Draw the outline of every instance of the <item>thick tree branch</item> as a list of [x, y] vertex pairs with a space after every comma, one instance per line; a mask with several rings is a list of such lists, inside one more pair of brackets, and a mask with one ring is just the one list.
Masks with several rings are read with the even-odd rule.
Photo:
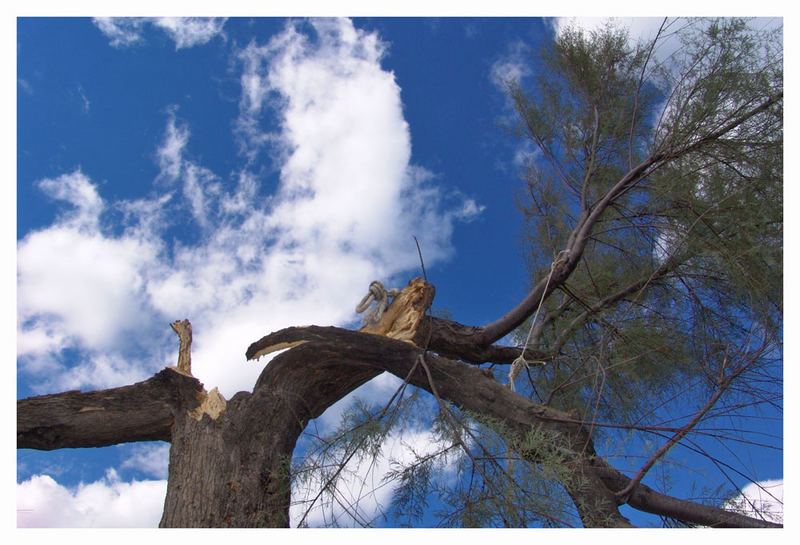
[[[430, 350], [442, 356], [474, 364], [480, 364], [489, 362], [499, 364], [510, 364], [523, 353], [521, 348], [491, 344], [486, 346], [477, 344], [476, 340], [481, 332], [480, 328], [464, 325], [453, 321], [435, 317], [427, 317], [421, 321], [414, 343], [421, 347], [427, 345]], [[550, 357], [550, 352], [542, 351], [528, 348], [525, 353], [532, 359], [547, 361]]]
[[780, 93], [769, 98], [751, 110], [744, 113], [712, 132], [683, 146], [661, 150], [654, 153], [619, 179], [591, 209], [584, 209], [562, 252], [569, 256], [559, 267], [554, 268], [552, 277], [542, 278], [523, 300], [506, 314], [498, 319], [480, 328], [475, 334], [475, 339], [480, 346], [487, 346], [495, 342], [523, 323], [534, 311], [538, 304], [568, 279], [580, 260], [593, 228], [608, 207], [637, 184], [662, 166], [675, 159], [698, 150], [718, 140], [754, 116], [768, 109], [782, 100], [784, 96]]
[[[591, 442], [579, 425], [566, 424], [558, 421], [568, 418], [567, 414], [545, 406], [534, 404], [515, 394], [474, 367], [430, 354], [411, 344], [376, 335], [372, 335], [331, 327], [308, 326], [300, 328], [289, 328], [267, 335], [252, 346], [248, 353], [257, 353], [253, 346], [264, 347], [294, 344], [294, 348], [275, 357], [268, 367], [275, 365], [288, 369], [298, 366], [308, 366], [310, 362], [360, 369], [366, 367], [379, 371], [385, 370], [401, 378], [409, 377], [409, 383], [431, 392], [435, 389], [440, 397], [466, 410], [500, 420], [523, 442], [527, 433], [536, 425], [558, 442], [559, 446], [547, 445], [548, 449], [565, 447], [575, 454], [575, 478], [564, 485], [576, 503], [586, 526], [606, 525], [623, 526], [630, 525], [619, 514], [613, 492], [605, 487], [595, 475], [582, 473], [580, 459], [591, 452]], [[421, 356], [425, 358], [426, 366], [417, 366], [412, 374], [416, 359]], [[546, 453], [530, 451], [527, 455], [533, 460]], [[539, 418], [542, 414], [549, 418]]]
[[148, 380], [124, 387], [82, 393], [77, 391], [33, 397], [17, 401], [17, 447], [44, 450], [83, 447], [99, 447], [134, 441], [171, 440], [171, 427], [178, 409], [191, 410], [199, 406], [198, 396], [203, 392], [202, 384], [196, 379], [178, 373], [171, 369], [165, 369]]
[[[571, 453], [575, 475], [571, 482], [563, 483], [576, 504], [586, 525], [626, 525], [626, 521], [619, 516], [613, 491], [622, 489], [631, 481], [596, 455], [585, 429], [568, 414], [543, 405], [534, 403], [514, 393], [474, 367], [427, 353], [410, 343], [398, 341], [381, 336], [328, 327], [309, 326], [301, 328], [289, 328], [269, 334], [253, 345], [262, 347], [294, 345], [296, 347], [275, 357], [264, 372], [287, 380], [285, 373], [293, 369], [302, 369], [289, 382], [301, 388], [300, 395], [306, 395], [301, 382], [315, 376], [314, 367], [321, 365], [326, 369], [338, 368], [347, 376], [347, 369], [367, 373], [368, 369], [376, 374], [385, 370], [431, 393], [433, 382], [440, 397], [468, 411], [499, 421], [522, 441], [534, 429], [558, 441], [558, 449]], [[628, 503], [635, 508], [680, 519], [690, 523], [722, 526], [771, 527], [775, 525], [716, 508], [705, 506], [659, 494], [640, 484], [632, 492]], [[520, 452], [528, 461], [537, 462], [553, 452], [533, 450]], [[426, 366], [415, 365], [415, 361], [424, 354]], [[262, 377], [261, 384], [273, 382]], [[543, 444], [542, 449], [556, 448]]]
[[[566, 460], [575, 470], [565, 485], [586, 526], [624, 526], [629, 523], [619, 515], [613, 491], [623, 489], [631, 481], [597, 456], [584, 427], [567, 414], [516, 395], [475, 367], [426, 353], [412, 343], [363, 332], [313, 326], [303, 328], [289, 328], [270, 334], [251, 346], [250, 355], [276, 347], [295, 347], [275, 357], [262, 373], [252, 394], [242, 392], [233, 397], [216, 421], [190, 417], [204, 391], [199, 381], [166, 368], [147, 381], [120, 388], [85, 393], [71, 392], [18, 400], [18, 448], [47, 449], [112, 445], [121, 442], [151, 440], [178, 441], [181, 448], [171, 450], [171, 483], [162, 526], [279, 526], [288, 524], [288, 473], [284, 467], [305, 424], [360, 385], [386, 370], [430, 392], [435, 388], [440, 397], [464, 409], [502, 423], [505, 431], [515, 435], [520, 446], [533, 429], [553, 440], [519, 451], [522, 456], [535, 463], [555, 452], [568, 455]], [[632, 492], [628, 504], [638, 509], [703, 525], [768, 527], [776, 525], [662, 495], [639, 483]], [[204, 507], [202, 497], [225, 496], [227, 500], [214, 508]], [[190, 497], [184, 496], [180, 483], [196, 481]], [[200, 467], [217, 478], [197, 480]], [[422, 356], [427, 365], [415, 365]]]

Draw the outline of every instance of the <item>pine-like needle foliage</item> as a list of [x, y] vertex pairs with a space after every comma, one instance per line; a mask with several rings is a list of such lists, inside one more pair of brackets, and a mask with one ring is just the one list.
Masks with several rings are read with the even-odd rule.
[[[673, 470], [690, 476], [704, 472], [672, 455], [678, 443], [685, 454], [706, 456], [710, 466], [724, 477], [695, 500], [722, 506], [721, 489], [734, 490], [749, 469], [710, 456], [704, 446], [707, 439], [726, 446], [736, 462], [736, 445], [756, 445], [780, 457], [782, 439], [752, 424], [762, 406], [779, 415], [782, 406], [783, 116], [782, 30], [761, 30], [762, 20], [666, 20], [653, 41], [634, 43], [625, 29], [612, 25], [590, 32], [574, 27], [561, 32], [533, 63], [536, 77], [506, 84], [518, 121], [511, 129], [534, 149], [524, 169], [525, 191], [520, 201], [526, 224], [524, 247], [533, 286], [540, 285], [560, 266], [559, 256], [570, 256], [575, 267], [544, 296], [535, 324], [528, 321], [517, 332], [520, 343], [550, 356], [546, 364], [529, 367], [516, 381], [517, 393], [571, 414], [588, 428], [597, 451], [612, 463], [626, 462], [635, 481], [654, 469], [650, 484], [667, 492]], [[335, 489], [352, 457], [380, 458], [382, 444], [399, 422], [413, 422], [431, 429], [437, 447], [394, 461], [381, 486], [392, 486], [394, 497], [382, 513], [395, 524], [476, 527], [574, 526], [582, 523], [564, 486], [580, 487], [578, 472], [560, 446], [564, 438], [533, 428], [523, 439], [507, 430], [503, 422], [440, 405], [434, 419], [411, 397], [380, 411], [357, 405], [333, 437], [322, 438], [295, 475], [323, 475], [323, 497], [342, 503]], [[536, 452], [537, 464], [524, 460], [526, 452]], [[682, 525], [681, 521], [662, 519], [665, 526]], [[339, 510], [357, 512], [351, 502]]]
[[[568, 410], [577, 408], [586, 418], [631, 423], [661, 404], [664, 396], [680, 394], [692, 383], [714, 384], [734, 370], [775, 370], [782, 343], [782, 55], [779, 36], [753, 30], [747, 22], [736, 20], [667, 22], [654, 43], [631, 44], [625, 30], [611, 26], [592, 33], [571, 29], [563, 32], [542, 59], [545, 68], [529, 90], [512, 81], [508, 86], [521, 122], [517, 132], [534, 143], [538, 151], [528, 163], [525, 179], [528, 191], [523, 206], [528, 228], [527, 248], [533, 283], [548, 275], [555, 255], [566, 246], [582, 218], [603, 206], [603, 212], [586, 235], [587, 241], [579, 265], [564, 284], [546, 300], [532, 335], [534, 347], [555, 351], [554, 363], [537, 372], [536, 389], [543, 400]], [[610, 199], [614, 185], [638, 165], [652, 161], [644, 176]], [[681, 44], [669, 58], [657, 59], [662, 42]], [[519, 336], [527, 337], [529, 322]]]
[[761, 403], [780, 409], [782, 386], [782, 283], [783, 81], [782, 30], [758, 30], [763, 21], [705, 20], [665, 21], [655, 41], [633, 44], [625, 29], [610, 25], [593, 33], [571, 28], [563, 32], [538, 61], [541, 68], [533, 83], [509, 82], [508, 89], [519, 118], [515, 132], [536, 147], [525, 171], [526, 192], [521, 201], [527, 228], [525, 246], [533, 285], [548, 275], [557, 253], [583, 236], [585, 243], [578, 266], [544, 303], [537, 324], [526, 323], [517, 334], [522, 343], [530, 335], [530, 347], [553, 352], [552, 363], [530, 371], [531, 382], [517, 381], [532, 398], [580, 414], [584, 421], [615, 424], [616, 428], [598, 425], [592, 431], [600, 437], [622, 427], [681, 426], [720, 388], [729, 390], [703, 420], [726, 416], [727, 427], [710, 436], [766, 444], [779, 450], [781, 438], [742, 434], [737, 427]]

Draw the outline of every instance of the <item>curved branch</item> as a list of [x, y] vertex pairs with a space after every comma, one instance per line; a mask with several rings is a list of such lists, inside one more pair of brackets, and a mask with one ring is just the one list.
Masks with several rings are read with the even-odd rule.
[[656, 170], [668, 162], [695, 151], [719, 139], [751, 118], [768, 109], [783, 99], [783, 93], [778, 93], [749, 111], [732, 120], [717, 130], [682, 146], [667, 149], [654, 153], [619, 179], [591, 209], [584, 209], [562, 252], [567, 253], [569, 257], [562, 262], [560, 267], [554, 268], [552, 277], [548, 283], [546, 278], [541, 279], [522, 301], [502, 317], [482, 327], [478, 336], [480, 346], [486, 346], [495, 342], [519, 326], [533, 313], [539, 302], [545, 299], [568, 278], [579, 262], [594, 227], [606, 209], [620, 197]]
[[[510, 364], [523, 353], [521, 348], [494, 344], [484, 345], [478, 344], [482, 332], [480, 328], [461, 324], [453, 321], [436, 317], [426, 317], [420, 323], [414, 342], [419, 346], [427, 346], [433, 352], [445, 357], [475, 364], [491, 362], [497, 364]], [[545, 361], [550, 359], [551, 352], [527, 348], [526, 353], [531, 359]]]
[[[296, 347], [276, 356], [264, 372], [275, 379], [294, 369], [303, 369], [291, 383], [301, 388], [300, 379], [313, 380], [315, 367], [342, 369], [342, 381], [355, 370], [366, 374], [387, 371], [431, 393], [434, 388], [440, 397], [466, 410], [484, 415], [490, 420], [500, 422], [504, 429], [522, 440], [534, 429], [557, 439], [559, 451], [568, 453], [568, 462], [574, 470], [574, 478], [563, 484], [575, 503], [586, 526], [606, 525], [625, 526], [628, 522], [619, 514], [613, 492], [624, 488], [632, 481], [596, 455], [591, 440], [583, 426], [568, 414], [523, 398], [472, 366], [427, 353], [412, 344], [381, 336], [330, 327], [309, 326], [289, 328], [269, 334], [256, 343], [262, 347], [291, 344]], [[772, 527], [776, 525], [720, 509], [662, 495], [640, 483], [632, 492], [628, 504], [637, 509], [676, 518], [691, 523], [715, 526], [755, 527]], [[552, 446], [543, 446], [519, 453], [526, 459], [535, 463], [552, 454]], [[420, 356], [425, 358], [426, 366], [414, 365]], [[270, 382], [263, 376], [259, 383]]]
[[[522, 444], [527, 434], [535, 427], [552, 438], [555, 443], [549, 443], [540, 450], [530, 450], [524, 455], [534, 462], [553, 453], [554, 449], [565, 448], [574, 455], [574, 478], [562, 483], [574, 501], [586, 526], [629, 526], [627, 520], [619, 514], [614, 494], [592, 473], [583, 471], [582, 459], [593, 453], [590, 439], [579, 425], [567, 422], [569, 415], [555, 409], [533, 403], [517, 395], [475, 367], [430, 354], [412, 344], [381, 336], [330, 327], [308, 326], [288, 328], [268, 335], [257, 342], [257, 346], [266, 347], [289, 343], [296, 344], [294, 348], [276, 356], [267, 369], [275, 365], [283, 369], [306, 366], [311, 362], [318, 365], [373, 369], [376, 373], [385, 370], [431, 393], [435, 390], [438, 396], [462, 408], [501, 422]], [[414, 366], [420, 356], [425, 358], [426, 366]]]

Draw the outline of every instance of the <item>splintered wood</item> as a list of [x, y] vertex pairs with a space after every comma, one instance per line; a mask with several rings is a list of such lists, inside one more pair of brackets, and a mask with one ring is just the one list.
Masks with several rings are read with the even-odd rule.
[[197, 398], [200, 403], [199, 407], [187, 412], [188, 416], [198, 421], [202, 419], [203, 414], [207, 414], [212, 420], [216, 420], [220, 414], [224, 412], [227, 404], [223, 396], [219, 392], [216, 387], [209, 392], [202, 391], [197, 393]]
[[[191, 368], [191, 356], [192, 326], [188, 319], [176, 321], [170, 324], [171, 327], [179, 337], [180, 344], [178, 354], [178, 359], [177, 366], [173, 366], [167, 367], [170, 369], [181, 374], [192, 377]], [[226, 401], [216, 387], [210, 392], [202, 391], [197, 393], [197, 400], [200, 404], [195, 409], [188, 411], [188, 415], [192, 418], [199, 421], [205, 413], [215, 421], [221, 413], [225, 411], [226, 405]]]
[[170, 324], [171, 327], [179, 337], [180, 344], [179, 349], [177, 366], [173, 368], [182, 374], [192, 377], [191, 368], [191, 354], [192, 328], [188, 319], [176, 321]]
[[361, 332], [376, 334], [411, 343], [416, 333], [420, 322], [433, 299], [434, 291], [433, 285], [427, 283], [421, 278], [414, 278], [409, 283], [393, 300], [389, 307], [377, 324], [367, 324], [360, 329]]

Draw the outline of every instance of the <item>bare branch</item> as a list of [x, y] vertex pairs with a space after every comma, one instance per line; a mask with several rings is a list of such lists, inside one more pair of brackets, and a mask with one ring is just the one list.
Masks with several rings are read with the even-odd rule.
[[30, 448], [42, 450], [50, 450], [62, 448], [97, 447], [137, 441], [171, 441], [171, 428], [177, 410], [191, 410], [200, 405], [196, 395], [203, 391], [202, 385], [195, 379], [176, 372], [171, 369], [165, 369], [148, 380], [124, 387], [82, 393], [77, 391], [33, 397], [17, 401], [17, 448]]
[[701, 408], [689, 422], [678, 430], [669, 440], [656, 450], [639, 470], [631, 481], [621, 490], [616, 493], [621, 503], [626, 503], [633, 489], [639, 484], [646, 474], [658, 460], [666, 454], [672, 447], [683, 439], [700, 421], [706, 414], [716, 403], [727, 388], [730, 382], [726, 381], [718, 387], [715, 392], [705, 405]]

